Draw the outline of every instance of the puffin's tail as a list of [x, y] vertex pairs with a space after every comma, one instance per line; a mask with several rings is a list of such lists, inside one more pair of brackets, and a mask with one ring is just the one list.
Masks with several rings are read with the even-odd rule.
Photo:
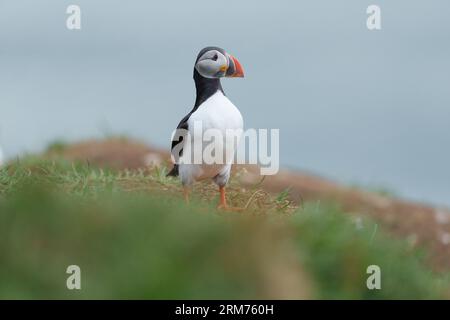
[[170, 176], [177, 177], [179, 175], [178, 164], [174, 164], [173, 168], [172, 169], [166, 176]]

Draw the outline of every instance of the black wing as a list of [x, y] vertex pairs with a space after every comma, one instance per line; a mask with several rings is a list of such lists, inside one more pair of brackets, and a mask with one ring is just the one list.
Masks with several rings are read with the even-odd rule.
[[[177, 160], [182, 156], [183, 149], [182, 148], [179, 150], [179, 154], [174, 154], [174, 148], [184, 141], [185, 137], [185, 134], [184, 134], [180, 136], [178, 140], [172, 140], [171, 147], [171, 152], [173, 157]], [[191, 112], [185, 116], [180, 122], [178, 125], [176, 130], [184, 130], [181, 132], [186, 133], [188, 129], [188, 120], [193, 112]], [[178, 165], [179, 164], [175, 163], [172, 169], [167, 175], [168, 176], [178, 176], [179, 172], [178, 171]], [[177, 136], [179, 135], [174, 135]]]

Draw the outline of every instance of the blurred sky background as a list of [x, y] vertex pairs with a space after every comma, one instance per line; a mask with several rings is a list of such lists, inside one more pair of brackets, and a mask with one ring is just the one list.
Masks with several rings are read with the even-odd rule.
[[[226, 93], [242, 112], [246, 128], [281, 128], [281, 166], [306, 170], [350, 184], [388, 187], [404, 197], [437, 204], [450, 205], [450, 4], [447, 0], [425, 0], [367, 1], [363, 0], [255, 1], [213, 1], [13, 0], [0, 0], [0, 143], [5, 157], [11, 158], [24, 153], [40, 151], [49, 143], [58, 139], [70, 141], [116, 134], [131, 136], [160, 147], [168, 148], [171, 133], [183, 116], [192, 108], [195, 97], [192, 69], [198, 51], [208, 45], [221, 46], [240, 60], [246, 73], [246, 79], [226, 79], [222, 82]], [[371, 4], [380, 5], [382, 12], [382, 31], [369, 31], [366, 27], [366, 7]], [[79, 32], [66, 29], [66, 7], [71, 4], [80, 5], [82, 12], [82, 28]]]

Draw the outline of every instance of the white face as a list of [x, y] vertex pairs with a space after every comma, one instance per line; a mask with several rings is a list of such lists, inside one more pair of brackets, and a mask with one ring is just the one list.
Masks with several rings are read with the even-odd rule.
[[210, 78], [219, 78], [225, 76], [226, 73], [229, 66], [229, 59], [225, 55], [220, 52], [216, 50], [211, 50], [206, 52], [199, 58], [197, 64], [196, 62], [195, 68], [203, 77]]

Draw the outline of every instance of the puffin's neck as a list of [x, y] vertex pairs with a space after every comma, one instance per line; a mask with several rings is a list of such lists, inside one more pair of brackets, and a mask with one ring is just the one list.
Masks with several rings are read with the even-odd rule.
[[211, 78], [206, 78], [200, 75], [196, 69], [194, 69], [194, 78], [196, 89], [196, 99], [194, 109], [198, 108], [201, 104], [218, 91], [224, 92], [222, 88], [221, 83], [219, 78], [209, 79]]

